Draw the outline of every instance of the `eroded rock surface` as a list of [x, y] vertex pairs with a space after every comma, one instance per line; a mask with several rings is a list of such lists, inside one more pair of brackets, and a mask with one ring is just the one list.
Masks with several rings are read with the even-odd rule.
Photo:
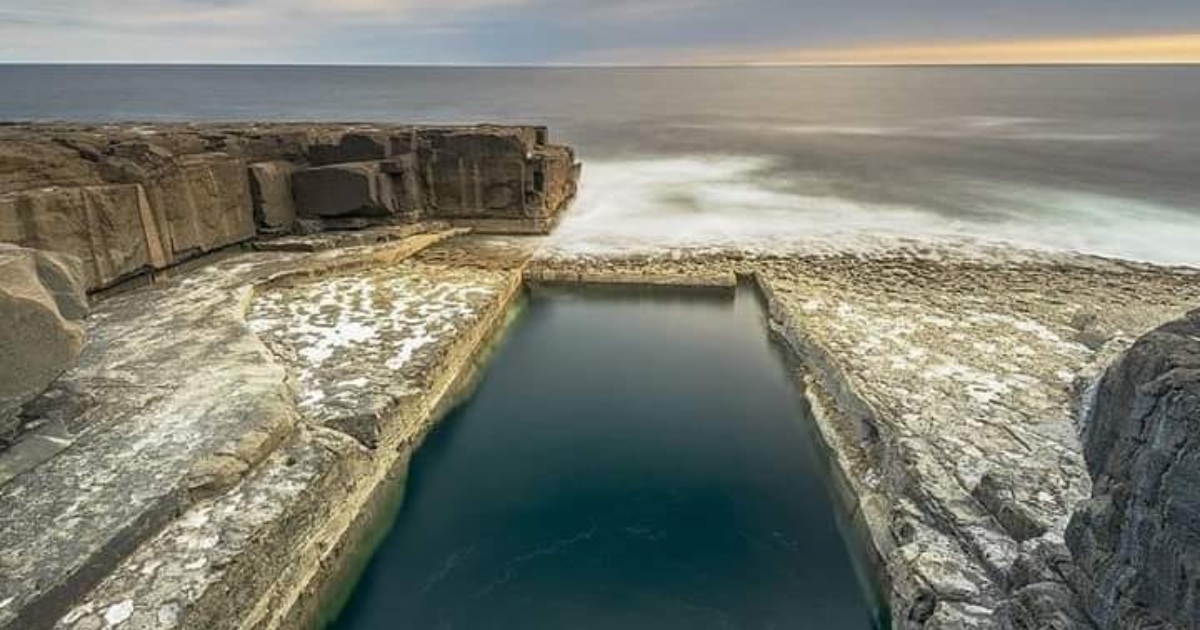
[[82, 260], [88, 289], [102, 288], [144, 270], [167, 267], [169, 257], [143, 186], [123, 184], [104, 184], [66, 188], [56, 187], [22, 191], [0, 196], [0, 241], [74, 256]]
[[339, 429], [372, 448], [377, 445], [381, 428], [396, 405], [422, 394], [423, 376], [445, 339], [453, 339], [458, 331], [471, 328], [485, 308], [513, 289], [513, 274], [506, 270], [483, 270], [467, 266], [437, 265], [417, 260], [410, 265], [334, 276], [318, 281], [265, 291], [256, 301], [248, 316], [251, 329], [260, 334], [293, 371], [298, 407], [309, 421]]
[[[499, 323], [515, 294], [527, 253], [519, 248], [499, 247], [493, 257], [474, 255], [489, 248], [441, 242], [458, 231], [416, 233], [376, 245], [307, 251], [268, 251], [240, 255], [149, 288], [101, 300], [87, 324], [92, 339], [77, 365], [29, 408], [38, 429], [0, 457], [0, 595], [0, 628], [149, 628], [295, 627], [311, 622], [320, 611], [316, 592], [331, 587], [378, 510], [385, 510], [410, 453]], [[32, 456], [11, 457], [42, 439]], [[332, 298], [310, 303], [312, 295]]]
[[1165, 325], [1139, 339], [1103, 376], [1084, 428], [1084, 452], [1094, 484], [1092, 496], [1072, 519], [1067, 541], [1079, 570], [1074, 580], [1093, 618], [1105, 629], [1182, 629], [1200, 627], [1200, 311], [1193, 311], [1189, 316]]
[[0, 400], [0, 443], [12, 439], [20, 423], [19, 412], [22, 406], [42, 394], [55, 379], [74, 364], [84, 346], [85, 334], [81, 321], [87, 313], [87, 301], [84, 291], [84, 280], [78, 259], [0, 243], [0, 323]]

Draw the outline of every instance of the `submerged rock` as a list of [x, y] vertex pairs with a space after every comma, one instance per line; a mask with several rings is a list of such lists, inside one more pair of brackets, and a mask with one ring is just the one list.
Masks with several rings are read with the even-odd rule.
[[1163, 326], [1139, 339], [1105, 374], [1098, 387], [1093, 410], [1084, 428], [1084, 449], [1088, 470], [1094, 481], [1093, 496], [1074, 514], [1067, 532], [1067, 541], [1081, 574], [1074, 580], [1091, 615], [1103, 629], [1200, 628], [1200, 311], [1194, 311], [1185, 318]]
[[0, 243], [0, 321], [5, 322], [0, 328], [0, 389], [0, 441], [10, 435], [18, 427], [20, 407], [42, 393], [57, 377], [74, 364], [84, 345], [85, 333], [79, 321], [86, 315], [87, 307], [82, 273], [77, 259]]

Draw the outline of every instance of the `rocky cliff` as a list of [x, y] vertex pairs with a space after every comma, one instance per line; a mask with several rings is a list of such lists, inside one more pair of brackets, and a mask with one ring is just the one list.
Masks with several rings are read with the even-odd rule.
[[263, 235], [442, 219], [496, 231], [542, 232], [548, 230], [575, 192], [579, 169], [571, 149], [549, 143], [545, 128], [486, 126], [437, 128], [385, 125], [274, 124], [80, 125], [12, 125], [0, 128], [0, 242], [75, 255], [83, 261], [88, 290], [103, 289], [134, 276], [161, 269]]
[[1073, 580], [1090, 615], [1102, 629], [1187, 629], [1200, 627], [1200, 311], [1194, 311], [1185, 318], [1165, 325], [1139, 339], [1106, 373], [1099, 384], [1091, 412], [1084, 427], [1084, 452], [1094, 484], [1092, 497], [1074, 514], [1067, 532], [1067, 542], [1079, 571]]

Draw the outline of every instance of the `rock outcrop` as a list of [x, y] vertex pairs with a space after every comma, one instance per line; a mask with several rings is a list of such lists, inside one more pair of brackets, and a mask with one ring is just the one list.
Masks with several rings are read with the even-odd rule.
[[292, 163], [280, 160], [250, 164], [250, 182], [255, 222], [263, 234], [285, 234], [292, 231], [296, 218], [296, 210], [294, 202], [292, 178], [295, 168]]
[[86, 315], [87, 307], [82, 273], [77, 259], [4, 244], [0, 244], [0, 338], [0, 416], [0, 443], [13, 435], [17, 428], [21, 406], [40, 395], [57, 377], [74, 364], [84, 346], [85, 334], [79, 321]]
[[144, 125], [15, 125], [0, 128], [0, 241], [74, 255], [83, 260], [89, 290], [97, 290], [265, 235], [291, 234], [298, 216], [329, 229], [357, 228], [429, 220], [446, 220], [500, 232], [546, 232], [575, 193], [579, 170], [570, 148], [548, 144], [545, 128], [496, 126], [434, 127], [310, 124]]
[[308, 217], [341, 217], [350, 216], [383, 217], [396, 215], [399, 210], [391, 177], [383, 171], [379, 162], [357, 162], [301, 170], [293, 175], [293, 189], [300, 216]]
[[1103, 630], [1187, 629], [1200, 627], [1200, 311], [1194, 311], [1185, 318], [1165, 325], [1139, 339], [1105, 374], [1100, 383], [1082, 434], [1088, 470], [1094, 481], [1092, 497], [1075, 513], [1067, 531], [1067, 542], [1079, 571], [1072, 581], [1091, 616]]
[[41, 188], [0, 196], [0, 241], [71, 255], [82, 260], [88, 289], [95, 289], [110, 285], [141, 270], [165, 267], [169, 261], [143, 186], [121, 184], [101, 185]]

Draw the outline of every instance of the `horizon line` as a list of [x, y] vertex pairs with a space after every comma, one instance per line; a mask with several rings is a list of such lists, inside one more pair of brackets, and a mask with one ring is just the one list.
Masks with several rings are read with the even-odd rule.
[[839, 62], [809, 62], [765, 61], [697, 63], [573, 63], [569, 62], [527, 63], [458, 62], [450, 63], [426, 62], [270, 62], [248, 61], [165, 61], [161, 62], [127, 61], [16, 61], [0, 60], [0, 66], [112, 66], [141, 67], [202, 67], [207, 66], [238, 67], [357, 67], [500, 69], [705, 69], [750, 68], [943, 67], [1065, 67], [1146, 66], [1200, 66], [1200, 59], [1194, 60], [1163, 60], [1025, 61], [1019, 62], [999, 61], [925, 62], [920, 61], [874, 62], [855, 61]]

